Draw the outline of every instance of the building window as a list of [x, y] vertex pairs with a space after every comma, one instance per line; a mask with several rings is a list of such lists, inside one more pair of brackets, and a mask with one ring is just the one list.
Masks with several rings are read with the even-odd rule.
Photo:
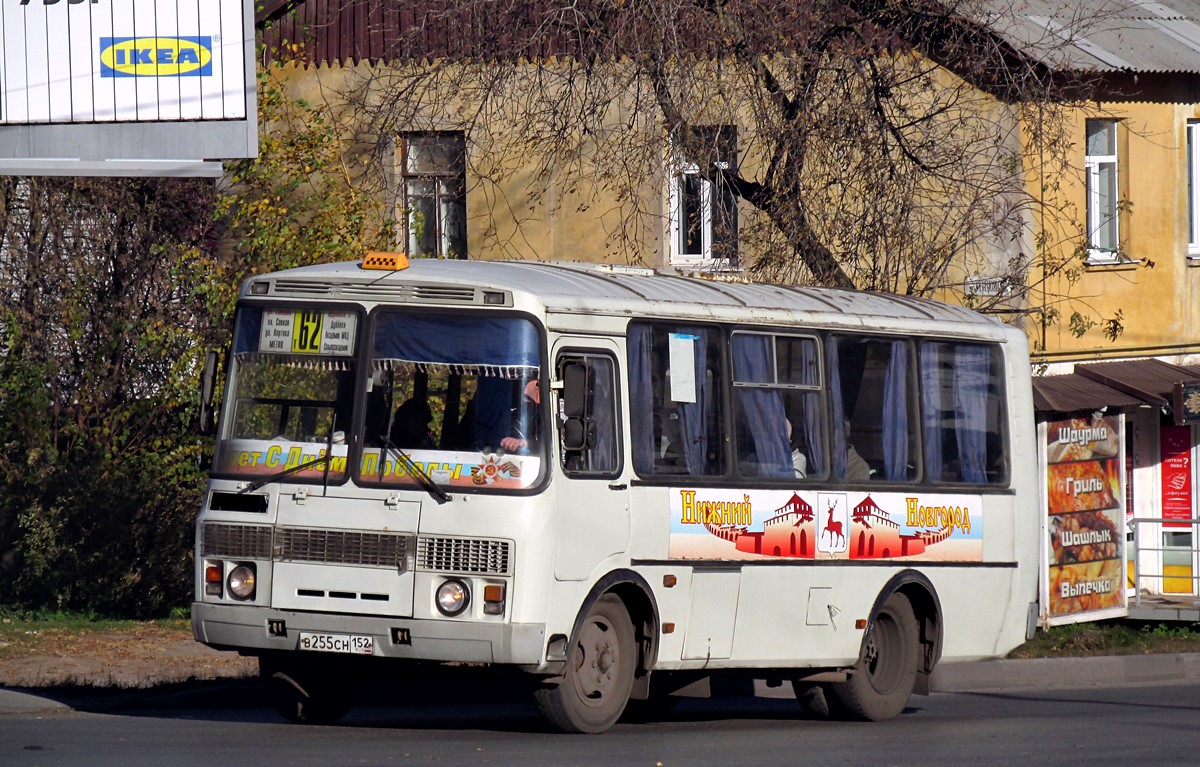
[[1189, 228], [1188, 251], [1190, 257], [1200, 258], [1200, 120], [1188, 121], [1186, 128], [1188, 197], [1188, 212]]
[[670, 259], [672, 264], [732, 268], [737, 268], [737, 207], [732, 188], [725, 182], [722, 171], [733, 172], [737, 171], [737, 135], [735, 126], [703, 126], [692, 128], [687, 146], [675, 147], [676, 160], [672, 169], [670, 189], [670, 220], [671, 236]]
[[1116, 263], [1119, 259], [1117, 121], [1108, 119], [1087, 119], [1086, 124], [1086, 167], [1088, 260], [1092, 264]]
[[400, 141], [402, 188], [401, 203], [406, 247], [409, 256], [466, 259], [465, 135], [461, 133], [406, 134]]

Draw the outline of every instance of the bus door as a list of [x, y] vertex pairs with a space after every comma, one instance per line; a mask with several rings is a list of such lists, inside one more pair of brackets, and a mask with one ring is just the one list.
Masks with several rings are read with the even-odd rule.
[[554, 483], [555, 503], [559, 529], [554, 576], [560, 580], [583, 580], [593, 574], [598, 563], [608, 557], [626, 552], [629, 548], [630, 530], [628, 487], [621, 447], [621, 411], [618, 393], [618, 348], [611, 340], [594, 338], [570, 338], [560, 340], [553, 351], [556, 396], [553, 400], [558, 446], [558, 478]]

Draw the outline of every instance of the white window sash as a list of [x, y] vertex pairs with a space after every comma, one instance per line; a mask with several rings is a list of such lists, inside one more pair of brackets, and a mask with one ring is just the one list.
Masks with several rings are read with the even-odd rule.
[[1188, 244], [1188, 258], [1200, 259], [1200, 121], [1189, 121], [1186, 125], [1185, 135], [1187, 150], [1187, 176], [1190, 180], [1188, 199], [1188, 210], [1190, 222]]
[[[1119, 249], [1120, 237], [1118, 201], [1117, 196], [1119, 188], [1119, 169], [1118, 158], [1116, 154], [1108, 155], [1085, 155], [1087, 203], [1087, 225], [1088, 255], [1087, 260], [1089, 264], [1111, 264], [1120, 262]], [[1102, 201], [1106, 192], [1102, 189], [1101, 169], [1110, 165], [1112, 169], [1112, 178], [1108, 204], [1102, 208]], [[1100, 240], [1103, 231], [1111, 226], [1112, 249], [1101, 247]]]

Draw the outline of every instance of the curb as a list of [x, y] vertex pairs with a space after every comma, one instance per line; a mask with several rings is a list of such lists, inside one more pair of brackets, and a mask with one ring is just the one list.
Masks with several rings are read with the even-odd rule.
[[1200, 653], [1168, 654], [980, 661], [968, 663], [949, 663], [937, 666], [931, 678], [931, 692], [987, 692], [1013, 690], [1080, 689], [1113, 686], [1200, 682]]

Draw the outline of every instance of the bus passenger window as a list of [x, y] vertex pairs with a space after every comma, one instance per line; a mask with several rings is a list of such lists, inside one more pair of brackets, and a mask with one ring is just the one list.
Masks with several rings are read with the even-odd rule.
[[793, 480], [822, 476], [825, 470], [822, 396], [819, 374], [818, 346], [815, 338], [779, 336], [763, 333], [735, 332], [731, 340], [734, 373], [735, 441], [740, 473], [744, 476]]
[[656, 323], [631, 323], [628, 336], [630, 418], [633, 435], [632, 451], [635, 470], [641, 475], [674, 475], [711, 476], [724, 474], [723, 415], [721, 411], [719, 390], [724, 368], [720, 333], [712, 328], [660, 322]]
[[957, 482], [973, 484], [1000, 484], [1007, 481], [1006, 435], [1003, 385], [998, 348], [980, 344], [948, 342], [923, 342], [920, 347], [920, 371], [922, 414], [923, 455], [927, 481], [935, 482]]
[[912, 481], [918, 478], [918, 439], [915, 376], [912, 345], [906, 340], [877, 337], [847, 336], [830, 336], [827, 346], [832, 436], [832, 476], [852, 482], [873, 480], [894, 481]]

